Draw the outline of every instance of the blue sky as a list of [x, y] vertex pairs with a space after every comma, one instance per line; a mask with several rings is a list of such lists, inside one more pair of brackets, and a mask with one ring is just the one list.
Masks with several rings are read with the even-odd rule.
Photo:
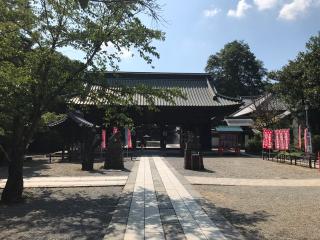
[[171, 72], [203, 72], [209, 55], [216, 53], [228, 42], [235, 40], [243, 40], [248, 43], [257, 58], [263, 61], [265, 66], [269, 70], [275, 70], [280, 68], [296, 56], [298, 52], [305, 49], [305, 44], [311, 36], [320, 31], [320, 0], [186, 0], [159, 0], [163, 10], [162, 15], [167, 23], [155, 26], [166, 33], [166, 41], [155, 43], [161, 58], [153, 61], [154, 69], [137, 57], [130, 57], [130, 52], [134, 52], [134, 50], [125, 51], [119, 66], [121, 71], [148, 71]]

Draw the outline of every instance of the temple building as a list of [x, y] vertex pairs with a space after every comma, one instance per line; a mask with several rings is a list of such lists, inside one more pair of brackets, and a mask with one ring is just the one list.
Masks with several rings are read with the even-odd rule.
[[[154, 104], [157, 109], [156, 111], [148, 109], [148, 102], [143, 96], [137, 95], [133, 96], [134, 100], [136, 106], [129, 107], [127, 113], [133, 120], [136, 131], [136, 136], [134, 141], [138, 141], [144, 136], [148, 137], [149, 143], [160, 141], [160, 147], [163, 149], [170, 145], [178, 143], [179, 147], [184, 145], [183, 134], [186, 132], [193, 132], [195, 136], [199, 138], [200, 147], [204, 150], [209, 150], [212, 146], [212, 127], [225, 119], [225, 117], [238, 110], [242, 104], [241, 100], [221, 95], [217, 91], [214, 86], [212, 77], [208, 74], [204, 73], [161, 73], [139, 72], [108, 72], [104, 74], [101, 85], [92, 85], [90, 90], [94, 91], [102, 86], [108, 86], [108, 88], [130, 87], [145, 86], [157, 89], [179, 89], [183, 94], [185, 98], [177, 97], [174, 100], [175, 104], [159, 98], [154, 98]], [[93, 104], [89, 97], [83, 98], [75, 98], [71, 101], [77, 106], [85, 106], [90, 109], [88, 114], [84, 117], [89, 121], [99, 125], [103, 125], [103, 114], [102, 110]], [[105, 105], [111, 104], [106, 101]], [[139, 105], [139, 110], [135, 107]]]

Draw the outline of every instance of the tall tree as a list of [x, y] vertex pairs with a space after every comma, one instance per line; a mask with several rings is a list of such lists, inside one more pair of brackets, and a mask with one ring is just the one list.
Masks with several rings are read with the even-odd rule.
[[[9, 163], [8, 178], [1, 197], [4, 202], [21, 201], [23, 189], [23, 157], [30, 142], [40, 123], [41, 117], [57, 101], [67, 101], [69, 96], [80, 91], [85, 77], [84, 73], [88, 70], [95, 71], [110, 69], [118, 69], [117, 61], [120, 61], [122, 50], [133, 48], [148, 63], [152, 63], [152, 57], [160, 57], [152, 43], [155, 40], [164, 40], [164, 33], [158, 30], [147, 27], [141, 20], [145, 15], [156, 19], [159, 6], [155, 0], [107, 1], [90, 1], [82, 8], [77, 1], [59, 0], [0, 0], [0, 132], [6, 136], [6, 148], [1, 146], [0, 150], [4, 151]], [[175, 93], [174, 91], [145, 91], [145, 89], [134, 89], [130, 91], [126, 90], [119, 92], [131, 94], [133, 90], [142, 94], [156, 96], [170, 100]], [[86, 55], [82, 62], [72, 61], [58, 51], [64, 47], [76, 49]], [[119, 96], [113, 88], [107, 99], [113, 99]], [[111, 45], [117, 50], [110, 52], [108, 46]]]
[[261, 61], [257, 59], [250, 49], [248, 44], [247, 44], [242, 41], [234, 41], [227, 44], [217, 53], [210, 56], [205, 67], [205, 71], [212, 74], [217, 89], [220, 93], [231, 96], [251, 96], [261, 94], [264, 88], [264, 83], [263, 79], [266, 74], [266, 72]]
[[306, 45], [306, 49], [304, 52], [300, 52], [297, 57], [286, 65], [279, 71], [271, 72], [269, 75], [270, 78], [277, 81], [275, 87], [279, 93], [283, 96], [287, 103], [295, 110], [299, 111], [303, 111], [304, 106], [307, 102], [313, 109], [320, 109], [320, 104], [319, 100], [320, 96], [320, 32], [317, 35], [310, 38]]

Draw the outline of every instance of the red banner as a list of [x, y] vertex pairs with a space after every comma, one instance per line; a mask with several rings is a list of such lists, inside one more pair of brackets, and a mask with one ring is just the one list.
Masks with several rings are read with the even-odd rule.
[[305, 152], [308, 152], [308, 128], [305, 128], [304, 131], [304, 146]]
[[102, 135], [101, 136], [102, 140], [101, 144], [101, 148], [104, 149], [106, 148], [106, 130], [104, 129], [102, 129]]
[[263, 129], [263, 141], [262, 145], [263, 149], [271, 149], [273, 148], [273, 144], [271, 143], [273, 143], [272, 139], [273, 131], [268, 129]]
[[301, 131], [301, 125], [299, 125], [298, 132], [298, 144], [297, 148], [301, 150], [302, 146]]
[[132, 145], [131, 132], [129, 128], [127, 131], [127, 143], [128, 149], [131, 149], [132, 147]]
[[276, 150], [280, 150], [280, 130], [276, 130], [274, 131], [275, 133], [275, 148]]
[[283, 131], [283, 144], [284, 142], [283, 150], [289, 150], [290, 144], [290, 129], [285, 129], [281, 130]]
[[274, 131], [275, 133], [275, 149], [278, 150], [289, 150], [290, 144], [290, 129], [279, 129]]

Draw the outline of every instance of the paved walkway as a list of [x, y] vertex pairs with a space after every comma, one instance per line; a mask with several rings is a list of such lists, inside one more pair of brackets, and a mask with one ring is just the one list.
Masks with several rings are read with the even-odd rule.
[[[172, 168], [165, 159], [158, 157], [142, 157], [136, 163], [131, 172], [118, 204], [118, 206], [106, 231], [105, 239], [133, 240], [138, 239], [173, 239], [177, 240], [182, 239], [194, 240], [221, 239], [243, 239], [239, 232], [235, 230], [224, 220], [215, 216], [212, 218], [219, 219], [219, 222], [214, 222], [200, 202], [201, 197], [183, 177]], [[222, 230], [221, 226], [228, 226]]]
[[224, 178], [204, 177], [190, 176], [186, 176], [186, 178], [191, 184], [200, 185], [211, 185], [234, 186], [262, 186], [269, 187], [267, 186], [274, 187], [320, 187], [320, 178], [318, 179], [251, 179], [229, 178]]
[[[126, 176], [85, 176], [81, 177], [33, 177], [24, 179], [24, 188], [37, 188], [46, 187], [50, 188], [50, 187], [54, 188], [63, 187], [78, 187], [101, 186], [121, 186], [125, 185], [128, 177]], [[0, 188], [4, 188], [7, 179], [0, 179]]]

